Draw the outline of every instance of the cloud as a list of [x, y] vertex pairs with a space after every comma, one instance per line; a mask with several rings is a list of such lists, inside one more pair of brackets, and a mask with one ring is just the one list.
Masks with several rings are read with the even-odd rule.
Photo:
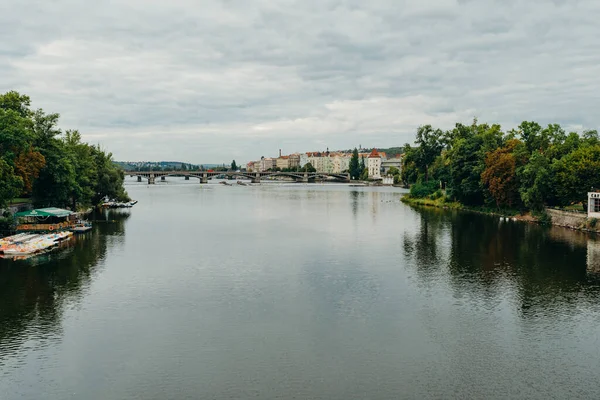
[[191, 162], [223, 162], [235, 157], [243, 161], [277, 153], [280, 147], [286, 152], [356, 147], [400, 145], [413, 140], [416, 127], [427, 122], [445, 129], [476, 116], [482, 121], [499, 122], [509, 129], [525, 119], [560, 123], [567, 127], [599, 128], [600, 49], [598, 44], [600, 5], [596, 0], [545, 1], [447, 0], [424, 1], [371, 0], [306, 0], [302, 1], [180, 0], [128, 0], [113, 2], [10, 0], [0, 3], [0, 92], [14, 89], [32, 96], [34, 106], [61, 113], [61, 127], [81, 129], [84, 139], [104, 145], [119, 159], [178, 159]]

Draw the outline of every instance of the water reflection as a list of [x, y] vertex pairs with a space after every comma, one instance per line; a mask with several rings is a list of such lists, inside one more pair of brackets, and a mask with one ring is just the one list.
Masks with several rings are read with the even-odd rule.
[[61, 332], [60, 323], [65, 303], [78, 303], [84, 295], [99, 264], [105, 257], [109, 249], [106, 241], [111, 237], [123, 235], [128, 214], [109, 211], [104, 211], [94, 216], [95, 223], [93, 231], [82, 235], [77, 235], [57, 249], [49, 253], [23, 260], [0, 259], [0, 367], [4, 364], [6, 357], [18, 351], [31, 337], [24, 332], [33, 330], [39, 345], [43, 346], [45, 341], [52, 338], [60, 338]]
[[533, 306], [536, 311], [557, 301], [567, 304], [584, 295], [590, 301], [595, 301], [599, 295], [600, 245], [595, 238], [583, 233], [570, 231], [559, 227], [547, 228], [535, 225], [516, 222], [503, 222], [496, 218], [475, 214], [423, 208], [419, 210], [421, 222], [417, 232], [404, 232], [404, 248], [406, 256], [416, 268], [422, 283], [428, 283], [435, 278], [447, 281], [452, 287], [456, 296], [478, 296], [482, 298], [501, 297], [509, 288], [516, 289], [519, 304], [524, 314]]

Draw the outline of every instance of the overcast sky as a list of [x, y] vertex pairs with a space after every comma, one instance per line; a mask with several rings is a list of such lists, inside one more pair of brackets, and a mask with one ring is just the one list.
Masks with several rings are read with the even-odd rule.
[[458, 121], [469, 123], [475, 115], [482, 122], [499, 122], [508, 130], [527, 118], [544, 124], [556, 122], [571, 130], [600, 129], [600, 0], [539, 1], [489, 0], [133, 0], [107, 1], [63, 0], [4, 0], [0, 2], [0, 91], [17, 90], [32, 97], [34, 107], [61, 114], [61, 129], [79, 129], [86, 140], [104, 145], [118, 160], [178, 160], [190, 162], [227, 162], [234, 158], [242, 162], [283, 152], [398, 145], [413, 141], [416, 127], [427, 123], [446, 129]]

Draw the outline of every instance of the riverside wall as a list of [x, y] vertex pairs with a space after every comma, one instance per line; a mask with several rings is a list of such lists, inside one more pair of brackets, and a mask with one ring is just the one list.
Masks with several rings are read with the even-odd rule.
[[547, 213], [552, 217], [552, 224], [557, 226], [566, 227], [571, 229], [584, 230], [597, 231], [600, 227], [600, 222], [594, 227], [590, 226], [590, 222], [587, 217], [587, 214], [583, 213], [579, 213], [563, 211], [554, 209], [547, 209]]

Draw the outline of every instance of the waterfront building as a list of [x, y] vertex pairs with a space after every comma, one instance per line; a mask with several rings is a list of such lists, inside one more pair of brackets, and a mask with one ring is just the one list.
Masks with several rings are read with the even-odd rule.
[[299, 153], [296, 153], [289, 155], [289, 159], [288, 157], [289, 163], [289, 168], [296, 168], [301, 166], [300, 164], [300, 160], [301, 156]]
[[349, 166], [351, 158], [351, 154], [341, 153], [337, 153], [333, 158], [333, 167], [332, 172], [335, 173], [341, 173], [349, 170]]
[[380, 155], [374, 148], [370, 154], [369, 153], [367, 166], [368, 170], [368, 175], [369, 179], [373, 179], [377, 180], [381, 179], [381, 167], [382, 159]]
[[299, 157], [299, 165], [300, 167], [304, 167], [309, 161], [308, 160], [308, 153], [300, 153]]
[[600, 218], [600, 192], [589, 192], [588, 195], [588, 217], [591, 218]]
[[389, 171], [391, 167], [395, 167], [396, 168], [401, 172], [402, 168], [403, 155], [399, 154], [392, 158], [387, 159], [383, 158], [382, 161], [382, 167], [384, 175], [388, 174]]
[[289, 157], [290, 156], [280, 156], [280, 157], [276, 159], [276, 167], [280, 169], [281, 170], [290, 168]]

